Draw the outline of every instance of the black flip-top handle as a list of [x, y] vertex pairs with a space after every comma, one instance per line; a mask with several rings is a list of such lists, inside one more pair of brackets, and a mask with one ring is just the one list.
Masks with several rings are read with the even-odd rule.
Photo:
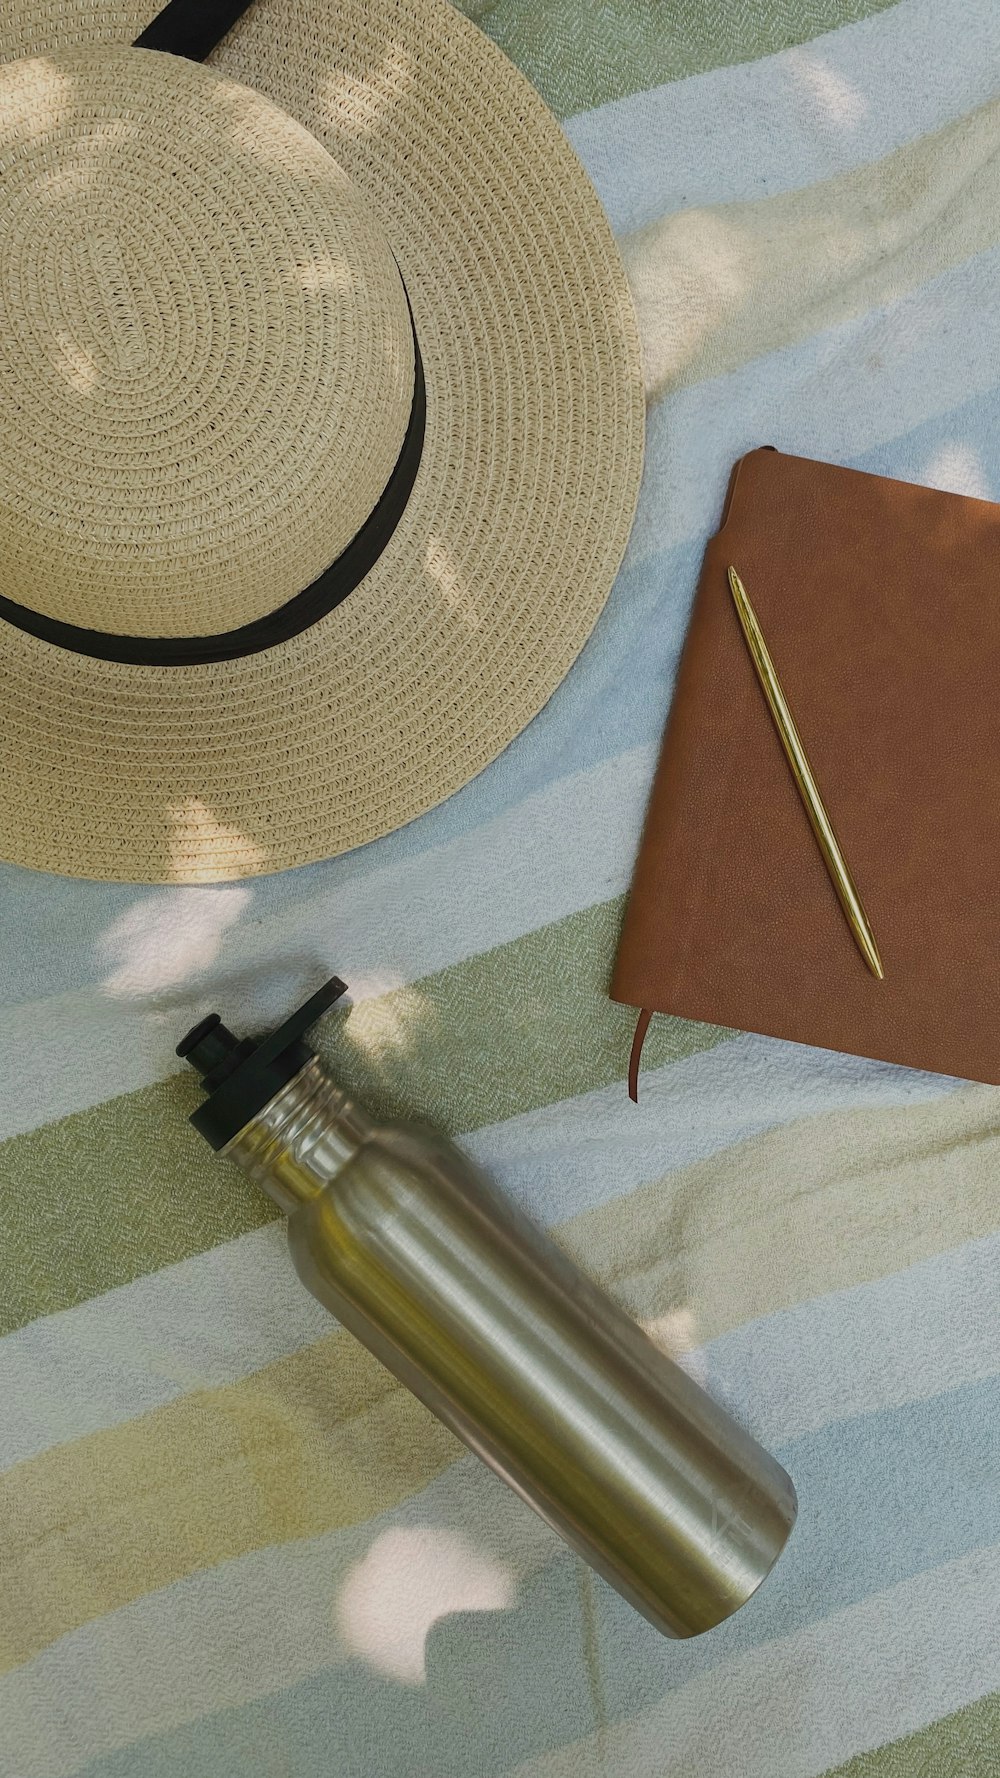
[[318, 990], [279, 1027], [258, 1045], [255, 1052], [258, 1062], [263, 1065], [270, 1063], [301, 1036], [340, 998], [347, 992], [347, 984], [335, 976]]
[[276, 1029], [258, 1042], [249, 1039], [239, 1040], [214, 1013], [197, 1023], [177, 1045], [176, 1052], [202, 1075], [202, 1083], [208, 1095], [189, 1120], [216, 1151], [233, 1139], [315, 1056], [303, 1039], [304, 1033], [348, 990], [341, 978], [332, 977]]

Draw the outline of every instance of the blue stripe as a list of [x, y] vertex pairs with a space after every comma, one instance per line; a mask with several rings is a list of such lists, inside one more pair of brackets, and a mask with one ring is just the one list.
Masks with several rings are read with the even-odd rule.
[[927, 482], [930, 468], [942, 447], [959, 446], [970, 452], [981, 475], [986, 497], [995, 501], [1000, 495], [1000, 389], [992, 388], [975, 395], [943, 416], [937, 416], [914, 428], [901, 437], [878, 445], [855, 458], [852, 465], [865, 471], [906, 481]]

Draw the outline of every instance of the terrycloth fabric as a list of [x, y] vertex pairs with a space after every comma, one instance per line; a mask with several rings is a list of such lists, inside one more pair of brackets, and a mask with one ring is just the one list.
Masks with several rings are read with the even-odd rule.
[[[1000, 1772], [1000, 1317], [1000, 1096], [992, 1090], [667, 1020], [653, 1023], [638, 1109], [624, 1090], [631, 1015], [604, 994], [620, 913], [697, 567], [735, 456], [761, 442], [992, 498], [1000, 496], [1000, 105], [1000, 16], [994, 0], [649, 1], [465, 0], [561, 112], [622, 239], [644, 326], [650, 394], [648, 475], [629, 557], [598, 633], [549, 707], [496, 765], [435, 814], [368, 850], [286, 877], [221, 889], [126, 889], [2, 871], [2, 1265], [0, 1364], [0, 1774], [10, 1778], [652, 1778], [984, 1778]], [[801, 1517], [783, 1562], [757, 1597], [724, 1628], [688, 1644], [668, 1644], [585, 1569], [311, 1301], [295, 1280], [267, 1203], [186, 1127], [197, 1089], [171, 1052], [191, 1020], [218, 1006], [242, 1029], [276, 1018], [334, 968], [350, 981], [354, 1005], [323, 1028], [324, 1055], [381, 1108], [407, 1107], [451, 1130], [783, 1459], [798, 1484]]]

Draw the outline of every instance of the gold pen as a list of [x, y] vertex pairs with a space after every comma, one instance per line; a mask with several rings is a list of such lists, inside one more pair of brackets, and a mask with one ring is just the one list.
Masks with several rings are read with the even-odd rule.
[[884, 970], [873, 934], [858, 893], [821, 796], [749, 597], [735, 568], [731, 564], [728, 569], [729, 586], [757, 674], [828, 871], [857, 944], [873, 974], [880, 980], [884, 979]]

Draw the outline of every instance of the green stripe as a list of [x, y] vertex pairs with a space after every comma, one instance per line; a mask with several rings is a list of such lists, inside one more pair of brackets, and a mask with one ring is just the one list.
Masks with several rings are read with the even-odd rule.
[[[606, 987], [623, 904], [617, 900], [588, 909], [329, 1019], [319, 1048], [340, 1079], [379, 1114], [416, 1114], [451, 1132], [474, 1129], [623, 1079], [635, 1013], [608, 1000]], [[0, 1179], [7, 1235], [0, 1256], [0, 1334], [246, 1233], [272, 1218], [270, 1202], [212, 1154], [185, 1122], [201, 1095], [193, 1073], [186, 1073], [8, 1140], [0, 1148]], [[711, 1047], [727, 1035], [719, 1029], [661, 1017], [650, 1032], [644, 1061], [654, 1067]]]
[[905, 1738], [858, 1755], [827, 1773], [824, 1778], [1000, 1778], [1000, 1693], [993, 1693]]
[[[607, 989], [625, 901], [618, 898], [574, 914], [384, 997], [361, 1004], [319, 1047], [339, 1079], [382, 1115], [418, 1114], [450, 1132], [474, 1130], [623, 1080], [637, 1013], [608, 999]], [[643, 1057], [646, 1068], [660, 1066], [714, 1046], [728, 1034], [721, 1028], [662, 1016], [652, 1023]]]
[[528, 76], [557, 116], [564, 117], [688, 76], [770, 55], [888, 8], [899, 0], [758, 0], [621, 0], [592, 0], [585, 6], [574, 0], [456, 0], [460, 10], [475, 21]]
[[0, 1188], [4, 1202], [5, 1237], [0, 1258], [0, 1334], [42, 1315], [58, 1311], [223, 1242], [271, 1219], [274, 1211], [261, 1193], [250, 1190], [236, 1170], [220, 1163], [184, 1121], [200, 1096], [192, 1074], [140, 1090], [7, 1141], [0, 1149]]

